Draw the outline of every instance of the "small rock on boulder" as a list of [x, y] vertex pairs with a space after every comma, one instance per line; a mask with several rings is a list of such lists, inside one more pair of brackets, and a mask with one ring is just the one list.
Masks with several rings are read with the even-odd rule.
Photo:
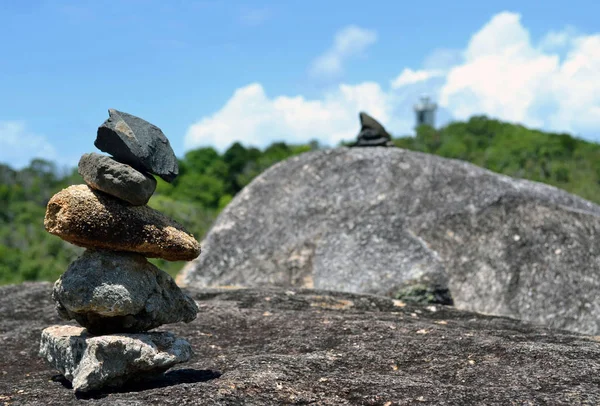
[[148, 257], [156, 257], [171, 261], [192, 260], [200, 254], [200, 246], [191, 234], [187, 233], [181, 225], [148, 206], [129, 206], [118, 199], [92, 189], [86, 185], [74, 185], [62, 190], [53, 196], [48, 204], [44, 224], [47, 231], [73, 244], [87, 248], [94, 248], [111, 250], [136, 252]]
[[356, 147], [363, 147], [386, 146], [393, 146], [394, 144], [391, 140], [391, 136], [379, 122], [364, 112], [360, 112], [359, 117], [361, 124], [361, 129], [358, 135], [356, 143], [351, 146]]
[[109, 118], [98, 128], [97, 137], [94, 144], [99, 149], [110, 154], [120, 161], [146, 172], [159, 176], [167, 182], [171, 182], [178, 176], [178, 163], [169, 141], [159, 128], [138, 117], [109, 108]]
[[198, 309], [194, 301], [182, 292], [170, 276], [147, 261], [145, 257], [138, 254], [108, 251], [86, 250], [84, 254], [70, 265], [68, 269], [54, 285], [53, 296], [61, 317], [67, 320], [74, 319], [92, 334], [107, 334], [121, 332], [136, 332], [145, 331], [166, 324], [183, 321], [187, 323], [195, 319]]
[[74, 326], [52, 326], [43, 330], [40, 346], [40, 356], [45, 358], [72, 383], [74, 391], [86, 392], [109, 387], [121, 387], [125, 382], [138, 381], [162, 373], [176, 364], [188, 361], [192, 355], [191, 347], [188, 342], [167, 332], [113, 335], [95, 337], [88, 334], [83, 328]]
[[135, 206], [145, 205], [149, 200], [156, 188], [157, 183], [153, 176], [138, 171], [131, 166], [116, 161], [111, 157], [94, 153], [89, 153], [82, 156], [79, 162], [78, 171], [88, 185], [93, 188], [111, 195], [127, 202]]

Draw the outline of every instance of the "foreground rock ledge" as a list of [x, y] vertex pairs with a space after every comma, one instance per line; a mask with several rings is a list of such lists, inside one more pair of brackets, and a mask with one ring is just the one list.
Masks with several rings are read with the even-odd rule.
[[176, 364], [188, 361], [193, 354], [188, 342], [167, 332], [118, 335], [89, 336], [84, 328], [72, 326], [53, 326], [43, 330], [40, 346], [40, 355], [46, 359], [70, 381], [75, 391], [84, 392], [110, 387], [119, 387], [128, 381], [138, 381], [162, 373]]
[[3, 345], [0, 366], [0, 401], [18, 405], [174, 405], [275, 405], [298, 404], [333, 405], [587, 405], [600, 404], [600, 345], [594, 337], [537, 327], [511, 319], [485, 316], [445, 307], [416, 307], [382, 297], [311, 290], [248, 289], [244, 290], [190, 290], [186, 292], [199, 304], [200, 314], [192, 323], [168, 325], [169, 330], [189, 341], [195, 353], [194, 359], [158, 378], [123, 387], [119, 392], [105, 393], [83, 402], [64, 386], [53, 367], [38, 356], [41, 330], [50, 324], [60, 323], [50, 296], [52, 286], [48, 282], [0, 287], [0, 341]]
[[94, 248], [111, 250], [136, 252], [148, 257], [156, 257], [171, 261], [192, 260], [200, 254], [200, 245], [181, 225], [159, 212], [147, 206], [131, 206], [109, 195], [96, 191], [85, 185], [74, 185], [62, 190], [53, 196], [48, 204], [44, 224], [47, 231], [73, 244], [87, 248]]
[[141, 254], [96, 250], [87, 250], [71, 264], [67, 270], [54, 285], [53, 296], [57, 304], [57, 309], [61, 317], [66, 320], [74, 319], [93, 334], [146, 331], [165, 324], [192, 321], [196, 316], [198, 309], [194, 301], [182, 292], [170, 275], [154, 266]]

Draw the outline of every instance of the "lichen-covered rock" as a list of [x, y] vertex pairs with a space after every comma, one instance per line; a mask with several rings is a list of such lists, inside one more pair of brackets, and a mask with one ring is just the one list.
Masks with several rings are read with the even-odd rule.
[[75, 319], [79, 324], [87, 328], [92, 334], [107, 334], [121, 332], [134, 332], [145, 331], [166, 324], [183, 321], [187, 323], [195, 319], [198, 309], [194, 301], [181, 291], [169, 275], [148, 262], [146, 258], [138, 254], [121, 252], [86, 250], [84, 254], [72, 263], [67, 270], [54, 285], [53, 296], [61, 317], [67, 320]]
[[82, 155], [78, 165], [78, 171], [88, 185], [93, 188], [109, 194], [136, 206], [146, 205], [156, 188], [157, 183], [154, 177], [145, 173], [140, 172], [131, 166], [119, 162], [108, 156], [92, 153]]
[[119, 387], [130, 381], [139, 381], [162, 373], [176, 364], [188, 361], [193, 354], [188, 342], [167, 332], [94, 336], [89, 335], [83, 328], [72, 326], [52, 326], [43, 330], [40, 345], [40, 355], [72, 382], [73, 389], [77, 392], [87, 392], [108, 387]]
[[222, 212], [203, 242], [204, 254], [184, 268], [183, 282], [191, 286], [259, 285], [298, 286], [410, 298], [418, 291], [443, 303], [450, 295], [458, 308], [517, 318], [554, 327], [589, 333], [600, 332], [600, 207], [554, 187], [500, 175], [468, 163], [395, 148], [338, 148], [303, 154], [274, 165], [241, 191]]
[[109, 118], [98, 128], [97, 137], [94, 144], [99, 149], [110, 154], [120, 161], [126, 163], [146, 172], [159, 176], [168, 182], [172, 182], [178, 175], [178, 163], [175, 155], [167, 138], [158, 127], [138, 117], [109, 108]]
[[148, 206], [131, 206], [114, 197], [94, 190], [86, 185], [74, 185], [60, 191], [51, 198], [48, 204], [44, 224], [47, 231], [69, 242], [81, 247], [136, 252], [148, 257], [157, 257], [172, 261], [191, 260], [200, 254], [200, 245], [181, 225]]

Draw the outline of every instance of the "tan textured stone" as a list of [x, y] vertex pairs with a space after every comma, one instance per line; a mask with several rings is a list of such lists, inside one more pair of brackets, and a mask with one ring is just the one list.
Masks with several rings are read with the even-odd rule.
[[161, 213], [147, 206], [130, 206], [111, 196], [94, 190], [86, 185], [74, 185], [62, 190], [52, 197], [48, 204], [44, 224], [47, 231], [73, 244], [87, 248], [95, 248], [119, 251], [137, 252], [147, 257], [154, 257], [172, 261], [185, 260], [192, 260], [200, 254], [200, 246], [193, 236], [184, 230], [182, 226]]

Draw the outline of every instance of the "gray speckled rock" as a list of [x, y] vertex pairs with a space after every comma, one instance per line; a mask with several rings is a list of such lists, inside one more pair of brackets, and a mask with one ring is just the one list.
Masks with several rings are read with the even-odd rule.
[[72, 382], [73, 389], [78, 392], [86, 392], [109, 387], [118, 387], [129, 381], [138, 381], [162, 373], [176, 364], [188, 361], [192, 355], [191, 347], [188, 342], [167, 332], [95, 336], [89, 335], [83, 328], [74, 326], [52, 326], [43, 330], [40, 345], [40, 355]]
[[195, 319], [198, 309], [194, 301], [182, 292], [170, 276], [147, 261], [141, 254], [88, 250], [84, 254], [70, 265], [68, 269], [55, 284], [53, 294], [60, 316], [67, 320], [74, 319], [94, 334], [100, 334], [120, 332], [136, 332], [148, 330], [165, 324], [183, 321], [189, 322]]
[[112, 155], [115, 159], [149, 173], [159, 176], [167, 182], [171, 182], [178, 176], [178, 162], [167, 138], [159, 128], [140, 118], [114, 109], [109, 109], [109, 118], [98, 128], [97, 137], [94, 144], [99, 149]]
[[88, 185], [93, 188], [114, 196], [131, 204], [137, 206], [145, 205], [149, 200], [156, 188], [157, 182], [153, 176], [140, 172], [131, 166], [115, 161], [112, 157], [94, 153], [89, 153], [82, 156], [79, 162], [78, 171]]
[[600, 334], [600, 207], [554, 187], [499, 175], [468, 163], [395, 148], [338, 148], [331, 150], [310, 152], [274, 165], [241, 191], [221, 214], [203, 241], [204, 253], [183, 270], [182, 281], [195, 287], [227, 285], [257, 286], [262, 285], [297, 286], [408, 297], [417, 289], [432, 294], [448, 290], [457, 308], [516, 318], [586, 333]]

